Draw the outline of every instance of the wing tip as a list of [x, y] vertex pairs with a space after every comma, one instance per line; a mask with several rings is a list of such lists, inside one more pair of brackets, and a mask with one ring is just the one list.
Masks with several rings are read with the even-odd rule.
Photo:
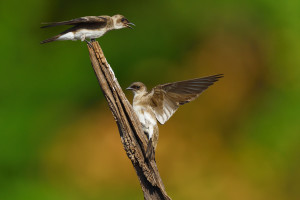
[[217, 75], [208, 76], [207, 78], [211, 77], [212, 78], [219, 79], [224, 77], [224, 74], [215, 74]]
[[199, 79], [203, 79], [201, 80], [206, 79], [208, 81], [213, 83], [224, 77], [224, 74], [215, 74], [217, 75], [213, 75], [201, 78]]
[[41, 28], [45, 28], [49, 27], [54, 23], [52, 22], [42, 22], [41, 24], [43, 25], [39, 27]]

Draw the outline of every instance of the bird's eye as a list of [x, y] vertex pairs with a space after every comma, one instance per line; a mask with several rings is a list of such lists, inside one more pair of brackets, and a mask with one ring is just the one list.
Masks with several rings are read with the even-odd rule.
[[122, 17], [121, 22], [123, 22], [127, 19], [123, 18]]
[[140, 89], [140, 86], [136, 86], [136, 89]]

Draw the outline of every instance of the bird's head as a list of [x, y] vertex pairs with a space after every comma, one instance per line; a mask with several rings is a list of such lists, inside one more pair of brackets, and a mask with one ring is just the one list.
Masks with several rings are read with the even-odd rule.
[[[130, 21], [123, 16], [118, 14], [113, 16], [112, 17], [114, 24], [114, 28], [116, 29], [129, 28], [134, 29], [131, 27], [136, 25], [132, 24], [134, 23], [128, 22]], [[130, 26], [131, 24], [132, 26]]]
[[143, 94], [147, 92], [147, 88], [146, 87], [143, 83], [139, 82], [135, 82], [133, 83], [127, 88], [125, 89], [129, 90], [133, 90], [131, 91], [135, 94], [133, 95]]

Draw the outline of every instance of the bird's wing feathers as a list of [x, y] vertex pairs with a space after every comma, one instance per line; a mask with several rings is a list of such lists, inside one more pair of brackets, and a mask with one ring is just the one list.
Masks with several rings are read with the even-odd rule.
[[169, 94], [164, 91], [161, 87], [160, 85], [152, 89], [153, 90], [149, 93], [152, 94], [152, 97], [150, 101], [150, 104], [153, 109], [154, 112], [157, 120], [162, 124], [164, 124], [173, 114], [177, 109], [179, 106], [170, 96], [169, 98]]
[[44, 28], [57, 26], [64, 25], [77, 25], [83, 23], [106, 23], [107, 21], [107, 19], [105, 17], [101, 16], [88, 16], [86, 17], [82, 17], [70, 20], [69, 21], [55, 22], [48, 23], [48, 25], [43, 26], [40, 28]]
[[216, 81], [224, 75], [220, 74], [216, 75], [200, 78], [184, 81], [169, 83], [161, 85], [155, 86], [149, 94], [152, 95], [151, 102], [150, 102], [155, 114], [158, 121], [163, 125], [175, 112], [179, 106], [189, 102], [195, 99], [205, 90]]

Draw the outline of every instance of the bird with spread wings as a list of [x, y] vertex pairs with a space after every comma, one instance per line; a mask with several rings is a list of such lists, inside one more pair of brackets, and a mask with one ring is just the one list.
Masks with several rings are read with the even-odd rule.
[[157, 121], [161, 124], [163, 124], [170, 119], [170, 118], [176, 111], [180, 106], [194, 100], [204, 91], [210, 86], [223, 77], [223, 74], [220, 74], [211, 76], [183, 81], [176, 82], [159, 85], [155, 87], [149, 92], [144, 84], [140, 82], [135, 82], [130, 85], [127, 89], [132, 90], [134, 95], [133, 102], [133, 108], [138, 117], [138, 118], [142, 125], [143, 130], [148, 137], [149, 141], [146, 154], [149, 159], [154, 159], [154, 155], [158, 140], [159, 133], [158, 128]]

